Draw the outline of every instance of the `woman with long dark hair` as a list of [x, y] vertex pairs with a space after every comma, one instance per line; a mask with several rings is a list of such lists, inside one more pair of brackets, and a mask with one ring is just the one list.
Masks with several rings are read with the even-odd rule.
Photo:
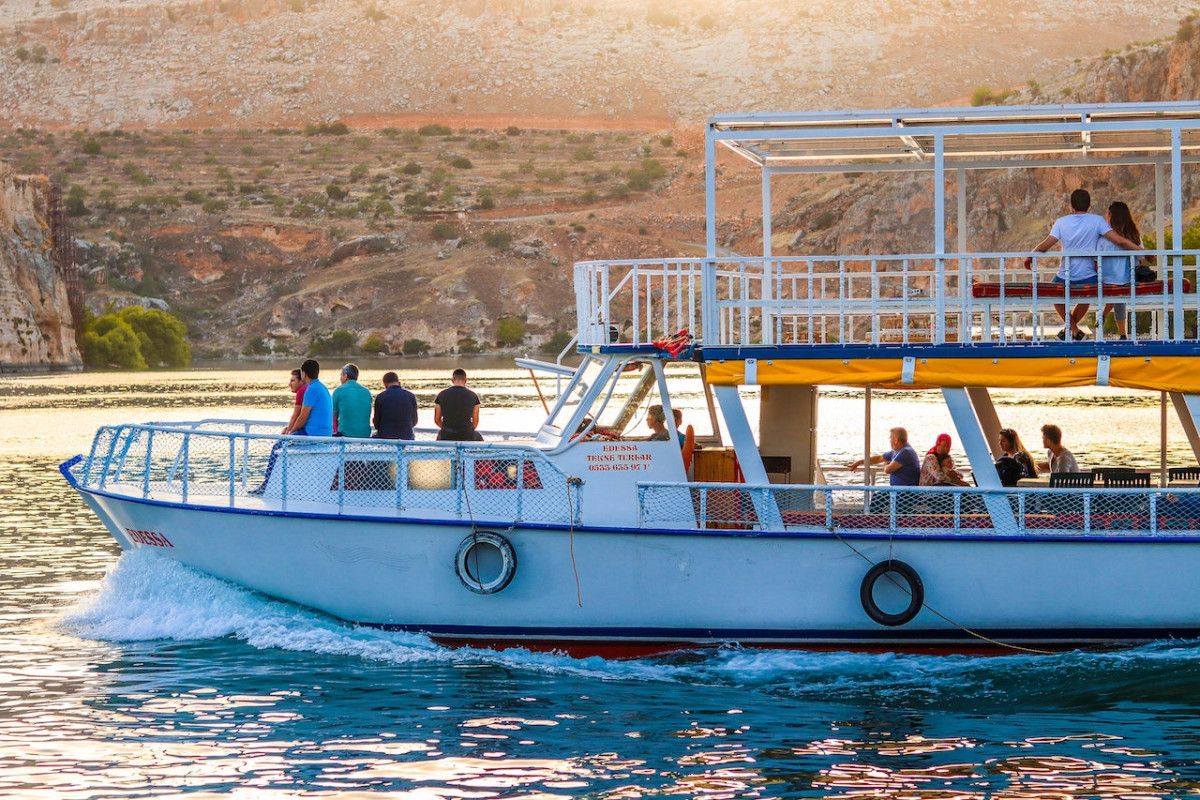
[[[1127, 285], [1131, 284], [1132, 273], [1138, 257], [1124, 254], [1120, 256], [1101, 256], [1100, 261], [1099, 275], [1101, 284]], [[1119, 201], [1114, 201], [1109, 205], [1107, 218], [1114, 231], [1133, 242], [1140, 244], [1142, 240], [1140, 231], [1126, 203]], [[1119, 340], [1127, 340], [1127, 303], [1106, 303], [1101, 313], [1099, 324], [1101, 330], [1110, 310], [1114, 313]], [[1111, 250], [1120, 251], [1120, 248], [1101, 237], [1097, 248], [1102, 251]]]

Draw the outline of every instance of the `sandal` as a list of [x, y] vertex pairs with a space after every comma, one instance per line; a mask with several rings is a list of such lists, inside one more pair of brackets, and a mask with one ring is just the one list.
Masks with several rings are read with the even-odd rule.
[[1065, 341], [1067, 332], [1065, 328], [1056, 333], [1057, 339], [1061, 341]]
[[1072, 336], [1074, 341], [1079, 341], [1084, 340], [1085, 336], [1084, 332], [1080, 329], [1076, 329]]

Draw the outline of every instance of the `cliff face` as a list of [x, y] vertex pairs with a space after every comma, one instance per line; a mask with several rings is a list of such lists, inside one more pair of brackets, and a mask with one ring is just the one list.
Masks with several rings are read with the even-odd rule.
[[75, 342], [73, 324], [65, 285], [54, 264], [52, 240], [47, 211], [48, 182], [44, 177], [16, 176], [9, 167], [0, 163], [0, 370], [19, 368], [79, 368], [83, 364]]

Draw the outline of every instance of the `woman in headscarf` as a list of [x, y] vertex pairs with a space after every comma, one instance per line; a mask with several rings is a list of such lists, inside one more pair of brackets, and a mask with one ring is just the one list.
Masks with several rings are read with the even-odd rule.
[[919, 486], [966, 486], [970, 485], [962, 478], [961, 473], [955, 469], [953, 460], [949, 453], [951, 445], [951, 437], [947, 434], [943, 433], [938, 435], [934, 445], [927, 453], [922, 464]]

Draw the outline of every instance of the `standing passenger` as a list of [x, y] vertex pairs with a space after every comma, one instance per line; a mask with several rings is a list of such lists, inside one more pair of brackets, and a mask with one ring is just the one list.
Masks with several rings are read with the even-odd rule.
[[415, 440], [414, 428], [418, 420], [418, 405], [414, 394], [401, 386], [397, 373], [389, 371], [383, 375], [382, 381], [385, 388], [374, 400], [374, 417], [375, 437], [385, 439]]
[[360, 438], [368, 438], [370, 434], [370, 424], [372, 401], [370, 390], [358, 383], [359, 369], [354, 363], [348, 363], [342, 367], [340, 374], [340, 386], [334, 390], [332, 398], [332, 412], [335, 435]]
[[438, 440], [447, 441], [481, 441], [482, 437], [477, 431], [479, 420], [480, 401], [478, 396], [466, 387], [467, 377], [465, 370], [458, 368], [452, 372], [452, 385], [439, 393], [435, 399], [434, 422], [439, 427]]

